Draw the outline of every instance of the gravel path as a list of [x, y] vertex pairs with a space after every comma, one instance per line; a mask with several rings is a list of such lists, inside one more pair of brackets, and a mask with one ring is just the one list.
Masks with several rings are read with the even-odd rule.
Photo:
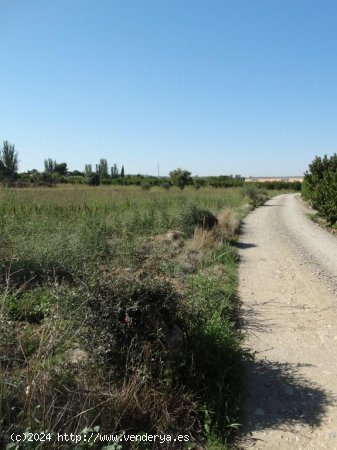
[[243, 427], [240, 447], [244, 449], [337, 449], [337, 243], [337, 239], [307, 218], [308, 211], [296, 193], [276, 197], [254, 211], [245, 219], [240, 244], [240, 294], [242, 301], [243, 326], [247, 333], [246, 347], [255, 355], [246, 361], [246, 395], [242, 405]]

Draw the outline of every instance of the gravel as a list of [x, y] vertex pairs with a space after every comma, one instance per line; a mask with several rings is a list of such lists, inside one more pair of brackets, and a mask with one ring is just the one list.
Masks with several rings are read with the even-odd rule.
[[239, 444], [241, 448], [270, 449], [337, 449], [337, 387], [336, 383], [337, 369], [336, 347], [337, 339], [337, 238], [310, 220], [307, 215], [313, 212], [306, 207], [297, 194], [289, 194], [276, 197], [251, 213], [244, 221], [239, 251], [241, 257], [239, 292], [242, 302], [242, 322], [246, 337], [246, 347], [251, 356], [245, 362], [245, 395], [242, 405], [242, 435]]

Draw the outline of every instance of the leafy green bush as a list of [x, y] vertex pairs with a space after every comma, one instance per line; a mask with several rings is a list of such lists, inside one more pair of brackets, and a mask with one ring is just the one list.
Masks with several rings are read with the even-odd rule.
[[314, 200], [315, 207], [317, 208], [319, 214], [327, 219], [328, 222], [332, 225], [337, 222], [337, 171], [328, 170], [323, 179], [318, 185], [315, 190], [312, 197]]
[[311, 205], [318, 211], [319, 215], [325, 217], [331, 225], [335, 224], [337, 221], [337, 154], [332, 155], [329, 159], [326, 154], [323, 158], [317, 156], [309, 166], [309, 171], [306, 172], [302, 188], [302, 194], [304, 198], [308, 200]]
[[269, 198], [267, 193], [258, 188], [257, 186], [249, 184], [245, 186], [245, 190], [246, 194], [250, 200], [251, 204], [255, 207], [261, 206]]
[[186, 170], [182, 170], [181, 168], [177, 168], [179, 169], [174, 170], [169, 173], [170, 177], [172, 183], [177, 186], [182, 190], [183, 190], [186, 185], [194, 183], [191, 177], [191, 172], [190, 172]]
[[96, 186], [100, 185], [100, 178], [99, 174], [93, 173], [88, 177], [87, 182], [89, 186]]

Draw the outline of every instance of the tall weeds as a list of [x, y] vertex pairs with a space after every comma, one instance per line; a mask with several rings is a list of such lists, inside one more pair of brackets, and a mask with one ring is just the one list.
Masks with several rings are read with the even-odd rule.
[[[2, 246], [0, 250], [0, 397], [2, 445], [6, 443], [11, 432], [24, 430], [78, 432], [87, 426], [110, 432], [143, 432], [188, 433], [192, 441], [203, 445], [211, 435], [216, 435], [224, 443], [235, 420], [240, 347], [240, 337], [235, 327], [235, 250], [229, 245], [236, 231], [238, 210], [245, 203], [245, 194], [242, 188], [185, 190], [153, 188], [149, 190], [131, 187], [66, 187], [52, 189], [0, 190], [0, 221]], [[189, 225], [188, 237], [183, 236], [182, 219], [190, 203], [204, 215]]]

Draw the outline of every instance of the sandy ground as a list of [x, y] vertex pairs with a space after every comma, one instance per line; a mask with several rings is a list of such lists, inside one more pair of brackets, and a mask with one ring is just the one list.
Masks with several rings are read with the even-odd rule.
[[240, 294], [242, 302], [243, 326], [247, 334], [246, 346], [254, 357], [246, 360], [245, 375], [246, 394], [242, 406], [242, 436], [239, 446], [244, 449], [337, 449], [337, 238], [313, 223], [306, 215], [311, 212], [304, 205], [297, 194], [289, 194], [276, 197], [251, 213], [244, 221], [240, 244]]

